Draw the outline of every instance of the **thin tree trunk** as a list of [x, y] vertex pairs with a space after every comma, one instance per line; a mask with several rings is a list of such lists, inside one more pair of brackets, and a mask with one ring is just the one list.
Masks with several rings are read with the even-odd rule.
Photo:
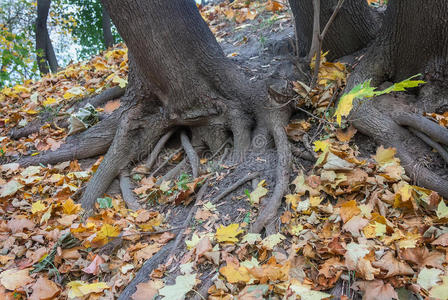
[[45, 74], [49, 72], [50, 68], [52, 72], [56, 72], [58, 68], [58, 65], [55, 53], [49, 35], [47, 25], [47, 20], [50, 7], [51, 3], [51, 0], [38, 0], [37, 3], [36, 35], [36, 47], [39, 70], [40, 70], [41, 74]]
[[102, 11], [102, 23], [103, 35], [106, 49], [107, 48], [109, 48], [113, 46], [115, 42], [114, 41], [114, 40], [111, 29], [111, 22], [110, 17], [106, 9], [103, 6]]
[[[323, 46], [322, 51], [330, 51], [328, 57], [332, 59], [341, 57], [352, 53], [365, 47], [374, 37], [379, 27], [378, 20], [375, 19], [373, 12], [368, 6], [367, 1], [359, 0], [345, 0], [341, 9], [329, 29], [323, 42]], [[308, 54], [311, 46], [313, 27], [313, 0], [289, 0], [294, 17], [299, 47], [299, 54], [303, 57]], [[337, 4], [339, 0], [323, 0], [320, 6], [320, 27], [324, 28]]]

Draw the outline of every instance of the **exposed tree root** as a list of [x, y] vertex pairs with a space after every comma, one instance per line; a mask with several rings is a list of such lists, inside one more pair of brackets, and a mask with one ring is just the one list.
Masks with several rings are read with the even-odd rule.
[[199, 158], [190, 141], [185, 131], [181, 131], [181, 142], [190, 163], [192, 170], [192, 174], [195, 179], [199, 176]]
[[54, 151], [47, 151], [35, 156], [29, 156], [21, 158], [17, 161], [20, 165], [25, 166], [43, 164], [54, 164], [65, 161], [93, 157], [105, 153], [111, 144], [115, 134], [117, 126], [118, 128], [120, 113], [115, 111], [112, 115], [85, 131], [73, 136], [68, 137], [65, 143], [58, 149]]
[[150, 175], [150, 177], [154, 177], [157, 173], [169, 163], [173, 157], [179, 153], [182, 149], [183, 148], [179, 148], [170, 155], [169, 156], [169, 157], [165, 159], [165, 161], [156, 168]]
[[173, 168], [169, 171], [163, 176], [158, 180], [156, 184], [160, 184], [164, 181], [167, 181], [172, 179], [179, 175], [182, 169], [186, 166], [187, 162], [187, 159], [185, 158], [180, 162]]
[[179, 250], [179, 246], [181, 242], [184, 238], [184, 234], [185, 230], [188, 226], [194, 213], [196, 212], [196, 206], [202, 199], [208, 187], [208, 181], [206, 181], [203, 186], [199, 189], [196, 199], [189, 211], [188, 215], [187, 215], [183, 224], [183, 231], [179, 232], [174, 242], [173, 248], [168, 256], [168, 259], [172, 257], [176, 257], [175, 252]]
[[150, 171], [156, 161], [159, 154], [161, 150], [162, 150], [166, 143], [175, 131], [173, 128], [172, 130], [168, 131], [157, 143], [147, 160], [145, 167]]
[[[437, 192], [444, 197], [448, 197], [448, 182], [427, 168], [425, 161], [425, 155], [428, 151], [429, 138], [446, 145], [448, 141], [448, 130], [425, 118], [420, 115], [413, 113], [405, 98], [398, 96], [383, 95], [369, 100], [355, 100], [353, 109], [350, 115], [350, 119], [355, 127], [362, 133], [373, 138], [379, 144], [389, 147], [395, 147], [402, 165], [409, 176], [419, 185]], [[373, 77], [372, 82], [378, 86], [384, 80], [385, 68], [387, 64], [383, 54], [371, 50], [349, 77], [346, 89], [350, 89], [362, 82]], [[426, 142], [414, 135], [406, 127], [423, 132], [428, 138]], [[377, 61], [373, 65], [372, 61]]]
[[120, 173], [120, 177], [119, 179], [120, 183], [120, 187], [122, 194], [123, 199], [129, 209], [136, 210], [142, 208], [135, 197], [134, 196], [132, 189], [132, 184], [130, 179], [129, 178], [129, 174], [127, 171], [123, 171]]
[[[108, 89], [97, 95], [91, 96], [83, 99], [73, 104], [72, 109], [75, 111], [89, 103], [95, 107], [98, 107], [103, 105], [110, 100], [118, 98], [124, 95], [125, 89], [117, 86], [112, 88]], [[52, 115], [44, 115], [26, 126], [22, 128], [13, 129], [9, 131], [9, 134], [12, 139], [17, 139], [28, 136], [33, 133], [38, 132], [41, 128], [41, 127], [50, 122], [54, 121]], [[56, 124], [58, 127], [65, 128], [69, 125], [68, 121], [64, 119], [60, 121], [56, 121]]]
[[289, 148], [289, 143], [284, 128], [277, 123], [279, 119], [274, 119], [272, 127], [271, 133], [274, 138], [276, 149], [277, 149], [278, 157], [276, 172], [276, 182], [274, 190], [270, 198], [263, 201], [257, 218], [250, 228], [251, 232], [259, 232], [274, 219], [281, 204], [281, 201], [289, 183], [289, 174], [291, 159], [291, 152]]
[[248, 174], [246, 176], [240, 179], [236, 182], [230, 186], [222, 192], [216, 197], [210, 202], [212, 203], [216, 203], [218, 202], [228, 195], [234, 191], [242, 185], [248, 181], [250, 181], [260, 176], [260, 174], [259, 172], [256, 172]]
[[149, 115], [145, 108], [143, 103], [130, 108], [122, 118], [112, 143], [102, 162], [96, 172], [87, 185], [86, 190], [81, 199], [81, 203], [86, 212], [86, 215], [90, 215], [93, 211], [96, 199], [101, 196], [107, 189], [114, 178], [132, 161], [139, 158], [139, 155], [146, 150], [147, 146], [160, 136], [164, 134], [169, 129], [170, 125], [167, 119], [160, 113]]
[[175, 242], [171, 241], [164, 246], [152, 257], [146, 261], [136, 275], [136, 276], [126, 287], [117, 300], [126, 300], [131, 299], [131, 296], [136, 292], [136, 287], [139, 283], [148, 281], [150, 275], [152, 271], [158, 267], [158, 265], [164, 262], [167, 256], [173, 248], [174, 243]]
[[448, 151], [442, 146], [438, 143], [433, 140], [423, 133], [413, 128], [409, 128], [409, 130], [422, 140], [429, 146], [435, 149], [440, 155], [447, 164], [448, 164]]

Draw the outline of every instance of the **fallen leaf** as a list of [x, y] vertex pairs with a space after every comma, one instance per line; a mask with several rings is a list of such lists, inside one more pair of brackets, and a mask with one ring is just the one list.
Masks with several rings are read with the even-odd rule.
[[225, 266], [220, 268], [220, 273], [226, 278], [229, 283], [235, 283], [242, 282], [246, 283], [250, 281], [252, 277], [251, 276], [247, 268], [242, 266], [240, 266], [233, 264], [228, 264]]
[[60, 289], [56, 283], [43, 277], [39, 277], [36, 282], [32, 285], [32, 289], [33, 291], [29, 299], [32, 300], [39, 300], [52, 299], [56, 297], [60, 293]]
[[28, 219], [24, 218], [19, 218], [17, 217], [10, 220], [9, 220], [7, 225], [13, 234], [20, 232], [23, 232], [24, 229], [32, 230], [35, 227], [35, 223], [32, 221]]
[[385, 300], [398, 299], [398, 295], [394, 289], [389, 283], [385, 284], [382, 280], [375, 280], [371, 281], [357, 281], [352, 285], [352, 289], [363, 292], [363, 300]]
[[99, 255], [97, 254], [89, 265], [90, 266], [85, 267], [82, 271], [86, 273], [96, 275], [99, 273], [100, 267], [101, 264], [104, 263], [104, 259]]
[[410, 276], [414, 274], [413, 270], [409, 265], [404, 262], [402, 262], [395, 258], [393, 252], [389, 251], [378, 261], [372, 263], [373, 266], [381, 269], [387, 271], [386, 278], [391, 277], [398, 275]]
[[160, 295], [165, 297], [170, 300], [183, 300], [186, 294], [193, 289], [196, 284], [196, 274], [188, 274], [186, 275], [181, 275], [176, 277], [175, 284], [173, 285], [166, 286], [159, 290]]
[[414, 248], [402, 249], [401, 253], [401, 257], [406, 260], [416, 265], [420, 268], [428, 266], [428, 267], [441, 268], [443, 263], [445, 262], [445, 255], [438, 251], [430, 251], [425, 247], [421, 247], [419, 248]]
[[417, 284], [421, 286], [423, 288], [427, 290], [428, 290], [437, 285], [437, 284], [440, 280], [440, 277], [439, 277], [442, 273], [442, 271], [438, 269], [432, 268], [433, 269], [423, 268], [419, 273], [417, 279]]
[[136, 287], [135, 293], [130, 297], [134, 300], [151, 300], [155, 298], [158, 294], [159, 289], [161, 289], [164, 285], [163, 281], [159, 280], [149, 280], [151, 281], [139, 283]]
[[227, 242], [234, 243], [238, 242], [238, 238], [235, 237], [244, 232], [242, 231], [244, 230], [238, 230], [239, 228], [239, 224], [237, 224], [233, 223], [228, 226], [224, 227], [222, 224], [216, 231], [216, 232], [215, 236], [218, 242]]
[[104, 282], [91, 283], [91, 284], [87, 283], [83, 281], [72, 281], [65, 285], [69, 288], [68, 295], [69, 299], [71, 299], [88, 295], [92, 293], [99, 293], [110, 287]]
[[27, 284], [31, 283], [33, 280], [29, 275], [29, 269], [17, 270], [19, 269], [10, 269], [4, 271], [0, 273], [0, 282], [6, 289], [14, 291], [15, 290], [20, 288], [24, 288]]
[[448, 298], [448, 276], [444, 276], [442, 277], [443, 283], [440, 285], [438, 285], [433, 287], [430, 292], [430, 296], [437, 299], [443, 300], [447, 300]]
[[0, 191], [0, 198], [1, 198], [14, 195], [15, 193], [23, 187], [24, 186], [15, 180], [13, 179], [6, 184], [4, 185], [3, 186]]

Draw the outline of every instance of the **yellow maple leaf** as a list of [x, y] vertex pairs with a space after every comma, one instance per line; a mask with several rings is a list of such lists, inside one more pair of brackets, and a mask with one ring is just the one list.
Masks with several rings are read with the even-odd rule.
[[70, 197], [68, 200], [64, 201], [63, 206], [62, 204], [64, 214], [70, 215], [71, 214], [76, 214], [81, 208], [80, 204], [75, 204], [73, 200]]
[[69, 287], [68, 295], [69, 299], [71, 299], [88, 295], [92, 293], [99, 293], [106, 289], [110, 288], [109, 287], [106, 282], [99, 282], [90, 284], [83, 281], [72, 281], [68, 283], [67, 282], [67, 287]]
[[229, 265], [223, 267], [219, 270], [222, 275], [226, 278], [229, 283], [235, 283], [242, 282], [246, 283], [250, 281], [252, 278], [247, 268], [242, 266], [238, 266], [234, 264], [227, 264]]
[[32, 205], [31, 211], [33, 215], [34, 214], [38, 212], [44, 211], [46, 208], [45, 204], [40, 200], [35, 202]]
[[229, 242], [234, 243], [238, 242], [238, 238], [235, 237], [244, 232], [242, 231], [244, 230], [238, 230], [239, 228], [239, 224], [234, 223], [227, 226], [225, 227], [221, 225], [217, 230], [215, 236], [219, 243], [220, 242]]
[[261, 203], [260, 202], [260, 199], [265, 196], [268, 192], [268, 188], [267, 190], [264, 186], [265, 184], [265, 180], [261, 180], [263, 181], [259, 182], [255, 190], [250, 193], [250, 197], [249, 198], [252, 205]]
[[323, 140], [325, 141], [319, 140], [314, 142], [314, 151], [316, 152], [320, 151], [324, 152], [328, 152], [330, 145], [330, 141], [328, 140]]
[[101, 246], [107, 243], [111, 237], [117, 237], [120, 233], [120, 232], [119, 228], [109, 224], [103, 224], [100, 230], [96, 233], [96, 237], [93, 239], [92, 244], [93, 244]]
[[42, 105], [46, 107], [47, 106], [49, 106], [57, 102], [57, 100], [56, 99], [52, 97], [51, 97], [46, 98], [42, 103]]

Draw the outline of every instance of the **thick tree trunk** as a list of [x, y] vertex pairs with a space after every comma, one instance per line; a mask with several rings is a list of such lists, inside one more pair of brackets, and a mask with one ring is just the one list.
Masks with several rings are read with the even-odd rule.
[[107, 48], [109, 48], [113, 46], [115, 42], [114, 41], [114, 40], [111, 29], [111, 22], [110, 17], [106, 9], [103, 6], [102, 11], [102, 23], [103, 35], [106, 49]]
[[49, 35], [47, 25], [47, 20], [50, 7], [51, 3], [51, 0], [38, 0], [37, 3], [36, 35], [36, 47], [39, 70], [40, 70], [41, 74], [45, 74], [49, 72], [49, 68], [52, 72], [56, 72], [58, 68], [58, 65], [55, 53]]
[[[367, 1], [353, 0], [345, 0], [343, 5], [328, 31], [323, 42], [323, 47], [322, 51], [330, 51], [328, 57], [331, 59], [338, 58], [352, 53], [365, 47], [374, 38], [379, 26], [378, 21], [374, 17], [373, 12], [368, 6]], [[300, 56], [306, 56], [310, 50], [312, 38], [313, 26], [313, 16], [314, 16], [312, 0], [289, 0], [295, 21]], [[323, 0], [320, 4], [320, 26], [322, 30], [330, 18], [339, 0]]]
[[[397, 82], [421, 72], [427, 82], [420, 90], [420, 95], [413, 101], [409, 98], [386, 96], [367, 101], [357, 101], [350, 116], [358, 130], [370, 136], [383, 145], [396, 147], [403, 166], [406, 170], [417, 183], [439, 192], [443, 197], [448, 197], [448, 182], [425, 167], [428, 163], [424, 157], [430, 148], [422, 141], [421, 136], [431, 148], [435, 143], [448, 146], [448, 130], [430, 121], [422, 116], [422, 112], [429, 112], [448, 106], [447, 80], [448, 46], [448, 2], [441, 0], [430, 1], [416, 0], [414, 1], [391, 1], [386, 12], [384, 23], [376, 40], [363, 59], [350, 76], [347, 85], [347, 90], [371, 78], [374, 85], [378, 85], [385, 81]], [[443, 147], [435, 146], [443, 152]], [[441, 153], [441, 157], [446, 157], [445, 153]], [[412, 133], [405, 128], [411, 128]]]

